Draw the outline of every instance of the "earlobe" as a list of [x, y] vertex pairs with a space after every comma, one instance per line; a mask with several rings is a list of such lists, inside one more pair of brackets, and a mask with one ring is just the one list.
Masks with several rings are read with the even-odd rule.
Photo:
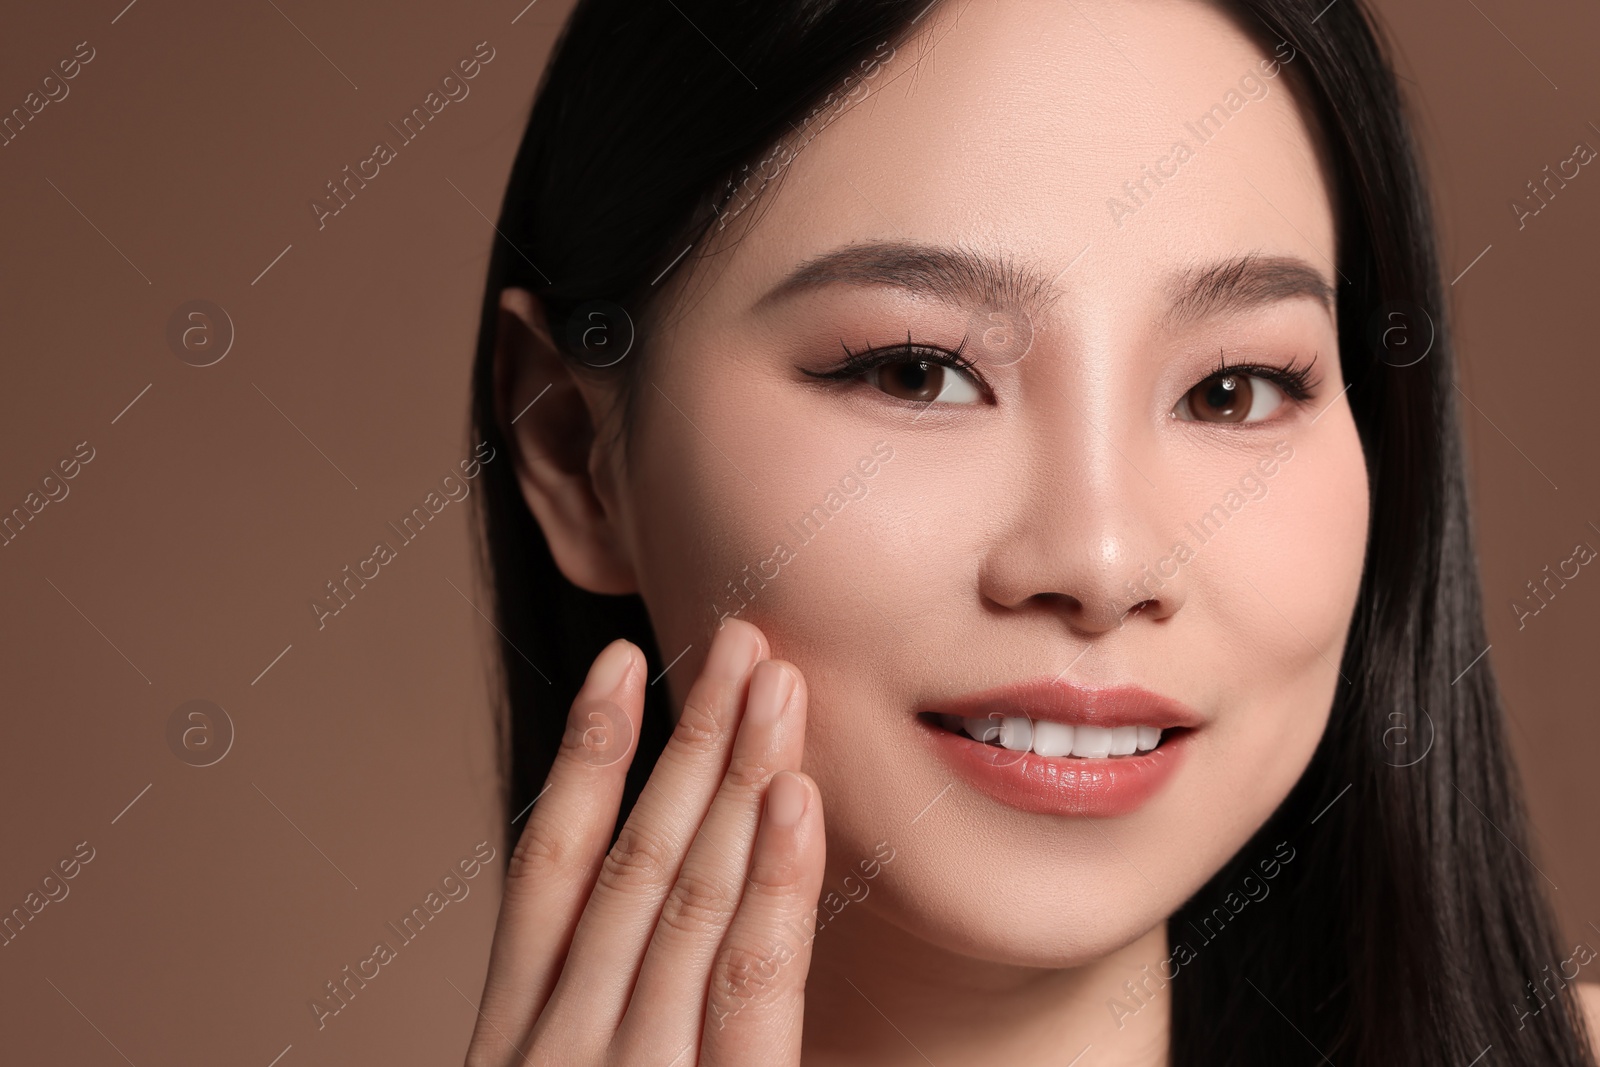
[[542, 530], [558, 568], [570, 582], [590, 592], [615, 595], [637, 592], [637, 582], [613, 515], [602, 500], [593, 477], [596, 466], [610, 460], [597, 452], [598, 386], [580, 380], [554, 342], [541, 303], [526, 289], [508, 288], [501, 292], [495, 351], [497, 417], [513, 452], [518, 481], [526, 503]]

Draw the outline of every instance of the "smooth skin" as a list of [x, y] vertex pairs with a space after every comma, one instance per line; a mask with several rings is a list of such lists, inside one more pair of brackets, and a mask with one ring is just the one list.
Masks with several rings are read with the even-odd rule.
[[[568, 753], [534, 812], [507, 896], [470, 1063], [799, 1064], [816, 1067], [1065, 1063], [1092, 1044], [1083, 1065], [1145, 1067], [1166, 1063], [1170, 990], [1155, 991], [1130, 1014], [1125, 986], [1169, 957], [1167, 918], [1247, 842], [1299, 780], [1326, 726], [1363, 565], [1369, 516], [1366, 461], [1344, 393], [1335, 308], [1285, 278], [1311, 276], [1337, 291], [1335, 213], [1318, 137], [1294, 99], [1293, 63], [1216, 7], [1193, 0], [985, 0], [933, 6], [850, 108], [815, 135], [753, 203], [684, 260], [640, 325], [634, 420], [622, 428], [615, 372], [589, 373], [560, 356], [537, 301], [522, 289], [502, 293], [497, 374], [524, 497], [562, 573], [581, 589], [642, 597], [664, 658], [688, 649], [662, 680], [684, 717], [615, 851], [606, 853], [624, 765], [596, 767]], [[1138, 685], [1189, 705], [1201, 719], [1181, 770], [1135, 812], [1097, 819], [1024, 813], [983, 794], [932, 753], [918, 709], [994, 685], [1042, 676], [1094, 686]], [[1280, 401], [1254, 376], [1264, 410], [1247, 421], [1181, 417], [1223, 360], [1283, 369], [1316, 360], [1307, 397]], [[930, 371], [945, 387], [919, 397], [906, 365], [832, 380], [843, 351], [904, 344], [905, 340], [971, 357], [972, 368]], [[797, 688], [768, 743], [733, 734], [744, 692], [778, 669], [794, 671]], [[806, 944], [785, 932], [883, 843], [896, 858]], [[796, 272], [841, 251], [908, 248], [937, 269], [856, 270], [796, 287]], [[761, 797], [802, 771], [809, 801], [792, 837], [757, 833]], [[980, 293], [927, 284], [966, 276], [973, 256], [1025, 270], [1041, 284]], [[742, 634], [787, 665], [738, 671], [709, 667]], [[1241, 288], [1193, 284], [1250, 257], [1286, 267]], [[1183, 161], [1171, 151], [1190, 123], [1221, 105], [1222, 127]], [[645, 667], [635, 658], [612, 699], [637, 724]], [[792, 527], [833, 492], [837, 507], [803, 544]], [[1032, 335], [1024, 353], [989, 332], [994, 313]], [[1189, 526], [1224, 503], [1227, 525], [1201, 544]], [[1294, 456], [1246, 483], [1281, 440]], [[878, 441], [892, 457], [859, 474]], [[776, 541], [796, 550], [773, 574]], [[1148, 564], [1161, 582], [1132, 588]], [[1176, 541], [1197, 551], [1174, 564]]]

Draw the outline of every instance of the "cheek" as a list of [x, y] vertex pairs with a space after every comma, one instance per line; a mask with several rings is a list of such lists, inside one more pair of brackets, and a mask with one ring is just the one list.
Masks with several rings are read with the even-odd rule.
[[[888, 433], [824, 420], [793, 396], [717, 395], [715, 383], [684, 380], [666, 389], [675, 404], [660, 400], [636, 423], [635, 460], [627, 506], [640, 587], [667, 662], [688, 644], [696, 648], [684, 664], [700, 660], [721, 620], [731, 616], [756, 624], [767, 636], [773, 656], [793, 660], [804, 670], [814, 694], [838, 656], [859, 664], [869, 628], [878, 633], [885, 624], [866, 602], [893, 601], [882, 585], [882, 560], [900, 555], [894, 533], [906, 523], [890, 487], [901, 471]], [[679, 702], [695, 670], [672, 671]]]
[[1205, 559], [1190, 594], [1213, 630], [1220, 662], [1231, 664], [1227, 684], [1237, 713], [1222, 718], [1214, 737], [1222, 764], [1252, 769], [1225, 790], [1238, 796], [1240, 813], [1263, 819], [1283, 798], [1303, 771], [1324, 730], [1333, 697], [1346, 682], [1339, 672], [1363, 566], [1368, 520], [1366, 470], [1353, 425], [1347, 419], [1297, 443], [1295, 453], [1268, 482], [1269, 493], [1242, 509], [1249, 520], [1225, 531], [1215, 543], [1218, 550]]
[[[666, 663], [691, 644], [694, 648], [669, 673], [674, 715], [688, 692], [722, 614], [730, 613], [761, 628], [774, 656], [795, 662], [804, 674], [810, 698], [802, 769], [815, 778], [827, 802], [829, 854], [848, 868], [889, 830], [909, 818], [944, 786], [886, 757], [915, 726], [906, 704], [932, 678], [948, 672], [963, 629], [975, 621], [956, 607], [970, 602], [979, 554], [976, 532], [983, 494], [982, 463], [954, 461], [891, 427], [861, 425], [789, 397], [782, 403], [728, 402], [721, 415], [710, 399], [693, 409], [674, 393], [703, 436], [671, 409], [642, 440], [634, 492], [641, 587]], [[969, 646], [963, 674], [982, 670]]]
[[1335, 425], [1337, 433], [1299, 442], [1292, 458], [1281, 465], [1266, 497], [1247, 506], [1256, 513], [1237, 539], [1230, 539], [1218, 555], [1221, 571], [1237, 576], [1237, 580], [1219, 582], [1214, 574], [1206, 594], [1242, 633], [1273, 654], [1261, 656], [1263, 670], [1280, 672], [1283, 681], [1310, 676], [1323, 681], [1338, 678], [1336, 671], [1359, 585], [1367, 532], [1367, 480], [1355, 429]]

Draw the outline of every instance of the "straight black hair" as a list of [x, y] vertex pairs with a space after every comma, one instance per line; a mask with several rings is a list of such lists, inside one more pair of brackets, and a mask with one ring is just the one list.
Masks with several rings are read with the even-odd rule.
[[[1593, 1065], [1574, 993], [1553, 975], [1565, 958], [1529, 845], [1485, 636], [1431, 211], [1401, 101], [1378, 33], [1359, 0], [1237, 0], [1229, 7], [1245, 29], [1271, 47], [1295, 50], [1287, 71], [1328, 152], [1338, 229], [1340, 359], [1369, 474], [1371, 521], [1365, 566], [1328, 727], [1303, 777], [1258, 834], [1168, 921], [1173, 959], [1157, 979], [1172, 989], [1171, 1062], [1177, 1067], [1226, 1064], [1463, 1065], [1476, 1062], [1533, 1067]], [[488, 273], [473, 378], [473, 417], [479, 437], [510, 453], [493, 369], [498, 296], [506, 286], [530, 289], [573, 361], [596, 364], [574, 322], [607, 321], [614, 346], [639, 329], [634, 353], [612, 368], [626, 397], [649, 350], [650, 297], [746, 191], [766, 152], [819, 105], [840, 97], [882, 47], [908, 42], [933, 4], [926, 0], [579, 0], [546, 68], [507, 187]], [[645, 649], [652, 676], [663, 666], [642, 600], [585, 593], [560, 575], [508, 463], [485, 467], [480, 520], [501, 645], [508, 814], [525, 812], [551, 767], [567, 711], [594, 655], [619, 635]], [[651, 687], [623, 804], [625, 819], [669, 734], [665, 687]], [[1387, 347], [1384, 331], [1396, 323], [1413, 331], [1411, 349]]]

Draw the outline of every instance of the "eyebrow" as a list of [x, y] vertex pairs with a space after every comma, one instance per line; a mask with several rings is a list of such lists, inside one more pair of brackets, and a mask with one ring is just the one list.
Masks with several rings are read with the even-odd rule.
[[[1039, 318], [1060, 293], [1053, 285], [1065, 271], [1050, 279], [1030, 266], [968, 248], [903, 242], [873, 242], [829, 251], [808, 260], [754, 302], [755, 310], [829, 285], [876, 286], [895, 288], [958, 306], [1022, 309]], [[1313, 299], [1332, 315], [1335, 301], [1335, 287], [1307, 261], [1294, 257], [1250, 253], [1207, 265], [1182, 270], [1169, 277], [1167, 325], [1174, 326], [1299, 298]]]
[[1168, 326], [1186, 324], [1221, 315], [1263, 307], [1281, 301], [1305, 298], [1315, 301], [1332, 316], [1335, 312], [1336, 289], [1320, 272], [1303, 259], [1287, 256], [1271, 256], [1253, 253], [1181, 272], [1173, 277], [1169, 285], [1171, 304], [1167, 317]]
[[1053, 299], [1053, 280], [1005, 257], [989, 255], [966, 248], [899, 242], [875, 242], [834, 250], [808, 260], [755, 302], [757, 309], [809, 291], [836, 284], [893, 287], [955, 305], [1023, 309], [1040, 314]]

